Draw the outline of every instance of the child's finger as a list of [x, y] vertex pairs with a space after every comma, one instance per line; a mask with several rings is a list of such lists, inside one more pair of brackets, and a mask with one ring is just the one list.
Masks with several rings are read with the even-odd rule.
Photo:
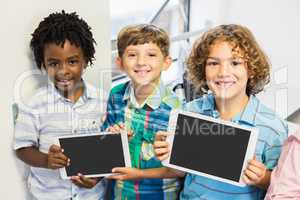
[[115, 133], [119, 133], [120, 131], [120, 129], [118, 125], [116, 123], [113, 127], [114, 134]]
[[165, 141], [167, 137], [167, 136], [171, 135], [171, 133], [163, 131], [159, 131], [156, 133], [155, 140], [156, 141]]
[[123, 123], [119, 123], [117, 124], [120, 129], [125, 129], [125, 124]]
[[258, 180], [259, 178], [256, 174], [249, 170], [245, 170], [244, 175], [246, 175], [247, 176], [249, 180], [254, 181]]
[[158, 148], [154, 149], [155, 156], [156, 155], [161, 156], [169, 153], [169, 149], [167, 148]]
[[56, 153], [62, 152], [62, 150], [60, 146], [54, 144], [50, 146], [49, 151], [49, 152]]
[[56, 169], [61, 168], [67, 166], [65, 164], [60, 162], [61, 161], [49, 161], [48, 164], [48, 168], [52, 169]]
[[254, 184], [253, 183], [246, 175], [243, 175], [243, 178], [242, 178], [245, 184], [250, 185]]
[[168, 142], [162, 141], [155, 141], [153, 145], [154, 148], [168, 148], [169, 146]]
[[120, 180], [124, 180], [125, 178], [125, 176], [121, 174], [116, 174], [118, 175], [111, 175], [105, 178], [109, 179]]
[[116, 167], [112, 169], [112, 172], [115, 173], [119, 173], [124, 174], [128, 172], [128, 169], [125, 167]]
[[67, 161], [69, 160], [64, 160], [56, 158], [52, 158], [50, 161], [50, 164], [53, 166], [63, 167], [67, 166], [69, 162]]
[[84, 183], [83, 182], [80, 178], [79, 176], [72, 176], [71, 179], [72, 183], [73, 183], [79, 187], [84, 187]]
[[162, 154], [164, 155], [159, 156], [161, 155], [157, 155], [156, 158], [161, 161], [166, 160], [169, 156], [169, 154]]
[[133, 135], [133, 131], [132, 130], [128, 130], [127, 133], [128, 137], [132, 137]]
[[118, 125], [114, 125], [110, 127], [106, 130], [109, 132], [116, 134], [120, 132], [119, 126]]
[[265, 167], [266, 166], [262, 163], [254, 159], [253, 159], [248, 162], [248, 163], [259, 168], [264, 169]]
[[126, 174], [127, 170], [126, 167], [116, 167], [111, 170], [113, 171], [111, 172], [116, 173], [116, 174], [111, 175], [106, 178], [108, 179], [123, 180], [125, 179], [127, 175], [126, 176], [127, 172]]
[[86, 177], [83, 175], [79, 173], [78, 175], [81, 181], [84, 185], [86, 187], [90, 188], [94, 186], [98, 181], [98, 179], [96, 178], [90, 178]]
[[260, 168], [257, 167], [253, 165], [248, 165], [247, 168], [247, 170], [251, 171], [252, 173], [256, 174], [257, 177], [259, 177], [263, 176], [264, 171]]
[[66, 166], [60, 163], [53, 163], [50, 168], [53, 169], [57, 169], [65, 167]]
[[104, 130], [107, 132], [112, 132], [110, 131], [111, 127], [108, 127]]
[[56, 154], [52, 154], [52, 157], [55, 159], [64, 160], [62, 161], [68, 162], [69, 160], [69, 158], [62, 153], [54, 153]]

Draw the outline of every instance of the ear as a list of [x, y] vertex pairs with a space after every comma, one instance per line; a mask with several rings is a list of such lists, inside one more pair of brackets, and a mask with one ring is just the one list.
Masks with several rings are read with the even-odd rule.
[[122, 58], [118, 56], [115, 60], [115, 63], [121, 71], [125, 71], [123, 69]]
[[172, 63], [172, 58], [170, 56], [166, 56], [164, 59], [163, 67], [163, 71], [167, 70], [171, 65]]

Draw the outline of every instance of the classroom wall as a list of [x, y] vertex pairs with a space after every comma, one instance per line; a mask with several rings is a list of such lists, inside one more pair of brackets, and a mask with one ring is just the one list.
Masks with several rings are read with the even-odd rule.
[[265, 91], [258, 95], [261, 100], [267, 105], [278, 112], [284, 118], [296, 111], [300, 106], [300, 88], [298, 83], [300, 71], [299, 64], [300, 26], [299, 24], [300, 12], [300, 1], [296, 0], [290, 0], [286, 1], [280, 0], [275, 1], [271, 0], [251, 0], [246, 1], [234, 0], [213, 0], [209, 1], [203, 0], [191, 0], [192, 4], [191, 11], [191, 31], [195, 31], [206, 26], [215, 25], [226, 23], [236, 23], [247, 26], [254, 34], [256, 38], [270, 59], [272, 64], [271, 79], [271, 83], [267, 86]]
[[[1, 93], [0, 119], [1, 133], [0, 145], [1, 171], [1, 177], [0, 186], [1, 190], [0, 199], [20, 200], [29, 199], [25, 187], [25, 177], [24, 173], [26, 169], [21, 161], [17, 160], [14, 155], [12, 150], [13, 126], [13, 121], [11, 105], [14, 101], [18, 100], [22, 101], [27, 99], [33, 92], [38, 87], [44, 82], [40, 72], [35, 70], [36, 69], [32, 61], [32, 56], [29, 49], [29, 45], [30, 35], [43, 17], [54, 11], [60, 11], [64, 9], [68, 12], [75, 11], [87, 21], [92, 28], [95, 39], [98, 44], [96, 48], [96, 61], [93, 68], [87, 69], [85, 76], [87, 80], [97, 86], [101, 85], [106, 94], [110, 86], [111, 81], [110, 70], [110, 30], [109, 7], [109, 0], [87, 0], [83, 1], [77, 0], [42, 0], [28, 0], [24, 1], [12, 0], [7, 1], [1, 1], [0, 23], [1, 25], [0, 31], [1, 35], [0, 39], [1, 75], [0, 81]], [[30, 75], [33, 71], [34, 76]]]

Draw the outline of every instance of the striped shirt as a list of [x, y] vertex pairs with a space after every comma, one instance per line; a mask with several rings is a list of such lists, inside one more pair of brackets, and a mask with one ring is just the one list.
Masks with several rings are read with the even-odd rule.
[[[156, 132], [160, 130], [167, 130], [169, 117], [169, 114], [172, 108], [180, 108], [182, 104], [181, 103], [174, 93], [164, 86], [161, 82], [153, 93], [146, 100], [143, 105], [138, 105], [135, 99], [132, 85], [129, 82], [124, 84], [119, 85], [112, 89], [108, 102], [107, 115], [105, 127], [108, 127], [121, 122], [125, 124], [126, 128], [133, 130], [133, 135], [129, 142], [129, 146], [131, 158], [132, 167], [141, 169], [156, 168], [162, 167], [161, 162], [156, 159], [152, 146], [154, 141]], [[178, 179], [141, 179], [143, 180], [129, 181], [116, 181], [114, 188], [114, 199], [140, 199], [144, 200], [151, 199], [159, 200], [166, 199], [177, 199], [177, 196], [180, 185]]]
[[[15, 126], [14, 145], [15, 150], [25, 147], [35, 146], [43, 153], [48, 153], [49, 147], [56, 142], [56, 137], [61, 135], [82, 134], [99, 132], [101, 121], [101, 116], [103, 112], [103, 106], [96, 89], [85, 82], [84, 94], [74, 103], [60, 95], [51, 82], [47, 86], [40, 88], [30, 100], [28, 104], [19, 104], [19, 112], [17, 117]], [[30, 192], [36, 199], [43, 200], [49, 199], [62, 200], [70, 199], [77, 200], [92, 200], [103, 199], [104, 193], [105, 182], [101, 181], [91, 189], [80, 188], [75, 185], [69, 180], [64, 180], [60, 178], [59, 171], [45, 168], [30, 167], [30, 172], [28, 178], [28, 187]]]
[[[259, 128], [259, 135], [255, 153], [256, 159], [263, 163], [271, 171], [277, 164], [283, 142], [286, 138], [288, 133], [287, 126], [282, 120], [275, 115], [273, 111], [262, 105], [258, 99], [254, 96], [250, 96], [249, 101], [243, 112], [234, 117], [231, 121], [240, 124]], [[254, 200], [263, 199], [266, 191], [254, 186], [250, 186], [240, 187], [201, 176], [187, 174], [185, 179], [184, 188], [180, 196], [181, 199], [196, 200]], [[199, 113], [217, 118], [219, 118], [219, 114], [216, 109], [215, 102], [213, 95], [210, 94], [186, 104], [185, 110]], [[226, 161], [225, 157], [224, 161]]]

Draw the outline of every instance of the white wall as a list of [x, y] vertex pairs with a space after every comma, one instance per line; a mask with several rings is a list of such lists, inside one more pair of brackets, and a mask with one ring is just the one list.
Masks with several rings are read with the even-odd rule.
[[[24, 188], [23, 166], [21, 161], [17, 160], [13, 154], [11, 146], [13, 135], [13, 122], [11, 106], [14, 100], [14, 88], [17, 80], [25, 76], [25, 72], [31, 69], [35, 69], [31, 57], [29, 46], [30, 35], [41, 20], [53, 11], [60, 11], [64, 9], [68, 12], [75, 11], [88, 22], [92, 29], [95, 39], [98, 44], [96, 48], [96, 61], [92, 69], [88, 69], [85, 76], [88, 81], [93, 83], [98, 86], [101, 83], [106, 92], [110, 86], [111, 79], [109, 73], [105, 75], [105, 83], [102, 83], [103, 80], [101, 74], [104, 71], [108, 71], [111, 62], [110, 49], [110, 35], [109, 0], [87, 0], [83, 1], [77, 0], [42, 0], [30, 0], [24, 1], [10, 0], [1, 2], [0, 22], [1, 26], [0, 32], [1, 34], [0, 41], [1, 47], [0, 51], [1, 59], [1, 76], [0, 80], [1, 94], [0, 118], [1, 134], [0, 144], [1, 172], [2, 176], [0, 183], [1, 192], [0, 199], [22, 200], [26, 199], [26, 192]], [[37, 77], [31, 77], [23, 80], [20, 88], [16, 92], [21, 95], [25, 100], [39, 84]]]
[[290, 0], [286, 1], [282, 0], [249, 0], [245, 1], [235, 0], [192, 0], [191, 31], [203, 28], [205, 23], [210, 22], [214, 25], [226, 23], [236, 23], [247, 26], [254, 34], [256, 38], [271, 60], [272, 66], [272, 80], [270, 85], [266, 87], [266, 91], [261, 93], [259, 97], [264, 103], [279, 113], [282, 117], [286, 117], [300, 107], [300, 88], [298, 84], [300, 72], [299, 63], [300, 27], [299, 23], [300, 15], [300, 1], [296, 0]]

